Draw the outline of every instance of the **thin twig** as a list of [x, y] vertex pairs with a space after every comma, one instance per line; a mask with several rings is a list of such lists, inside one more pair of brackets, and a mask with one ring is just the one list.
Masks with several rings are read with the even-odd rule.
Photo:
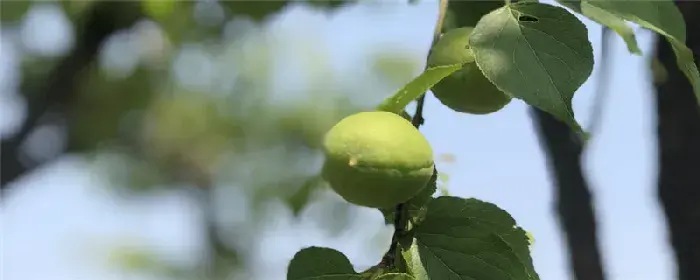
[[433, 39], [431, 45], [434, 45], [437, 40], [439, 39], [444, 22], [446, 14], [447, 14], [448, 2], [450, 1], [444, 0], [440, 0], [438, 13], [438, 17], [433, 35]]
[[416, 110], [412, 119], [412, 124], [417, 128], [419, 128], [424, 122], [425, 121], [423, 117], [423, 109], [425, 101], [425, 94], [423, 94], [417, 99], [417, 103]]

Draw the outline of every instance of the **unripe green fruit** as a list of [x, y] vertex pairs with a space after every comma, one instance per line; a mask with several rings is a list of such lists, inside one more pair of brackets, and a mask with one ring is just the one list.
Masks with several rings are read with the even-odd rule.
[[432, 175], [434, 162], [432, 149], [427, 140], [409, 121], [394, 113], [377, 111], [378, 112], [362, 112], [344, 118], [328, 131], [324, 139], [323, 147], [326, 157], [322, 174], [333, 190], [349, 202], [358, 205], [375, 208], [388, 208], [407, 201], [426, 186]]
[[501, 91], [486, 78], [476, 64], [469, 46], [469, 37], [473, 29], [469, 26], [453, 29], [442, 35], [431, 51], [428, 61], [430, 67], [468, 62], [462, 68], [442, 80], [432, 88], [433, 95], [445, 105], [455, 111], [464, 113], [479, 114], [486, 114], [498, 111], [507, 105], [512, 98]]

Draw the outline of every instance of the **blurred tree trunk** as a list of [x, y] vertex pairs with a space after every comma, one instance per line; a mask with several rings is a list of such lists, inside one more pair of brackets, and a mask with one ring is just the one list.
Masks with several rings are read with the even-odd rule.
[[118, 30], [132, 25], [139, 16], [137, 2], [132, 3], [120, 1], [101, 1], [96, 3], [77, 21], [76, 44], [72, 51], [64, 58], [48, 74], [45, 81], [37, 81], [26, 76], [22, 82], [20, 91], [24, 94], [27, 104], [26, 117], [16, 134], [1, 140], [0, 146], [0, 196], [4, 196], [11, 182], [24, 175], [44, 163], [42, 162], [28, 164], [21, 161], [20, 148], [34, 129], [42, 124], [43, 119], [50, 113], [57, 113], [53, 116], [63, 117], [69, 111], [84, 70], [98, 55], [100, 48], [110, 35]]
[[[700, 280], [700, 111], [690, 83], [677, 66], [675, 56], [671, 47], [664, 38], [658, 38], [656, 45], [656, 57], [667, 70], [667, 81], [655, 84], [655, 95], [657, 106], [657, 126], [659, 171], [658, 180], [658, 195], [665, 214], [671, 244], [673, 248], [677, 264], [677, 275], [679, 280]], [[677, 3], [685, 18], [687, 29], [687, 45], [693, 50], [696, 65], [700, 51], [700, 34], [697, 29], [700, 25], [700, 1], [678, 1]]]
[[239, 253], [234, 246], [226, 242], [228, 239], [217, 218], [218, 210], [212, 183], [208, 181], [200, 181], [197, 185], [199, 193], [197, 198], [204, 213], [203, 222], [203, 228], [206, 238], [207, 254], [204, 263], [205, 274], [208, 278], [213, 280], [220, 279], [226, 279], [238, 269], [241, 262]]
[[547, 154], [548, 165], [555, 184], [555, 198], [557, 211], [569, 252], [569, 262], [576, 280], [603, 280], [605, 276], [598, 244], [596, 221], [591, 194], [581, 166], [581, 158], [583, 150], [582, 144], [570, 127], [547, 113], [533, 107], [531, 109], [543, 148]]

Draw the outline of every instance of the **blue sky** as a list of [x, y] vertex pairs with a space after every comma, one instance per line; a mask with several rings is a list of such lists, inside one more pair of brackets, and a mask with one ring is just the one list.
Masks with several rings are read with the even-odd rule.
[[[197, 210], [193, 202], [182, 196], [149, 197], [136, 201], [125, 202], [102, 189], [99, 176], [87, 172], [90, 164], [79, 158], [64, 158], [19, 181], [13, 196], [4, 201], [0, 210], [2, 245], [2, 277], [7, 280], [40, 280], [50, 275], [54, 280], [97, 279], [128, 279], [102, 262], [100, 247], [116, 243], [136, 241], [163, 252], [175, 252], [179, 262], [194, 258], [198, 249], [196, 240], [202, 236], [191, 226], [196, 222]], [[673, 279], [673, 270], [659, 207], [655, 198], [655, 137], [653, 104], [645, 58], [630, 55], [621, 40], [616, 36], [614, 46], [613, 75], [601, 129], [594, 137], [585, 163], [597, 205], [602, 246], [611, 280], [656, 280]], [[533, 233], [536, 239], [533, 249], [535, 265], [543, 280], [568, 280], [564, 249], [553, 211], [551, 184], [546, 170], [545, 162], [524, 103], [515, 100], [500, 112], [484, 116], [463, 115], [452, 112], [430, 96], [425, 107], [426, 123], [422, 130], [438, 154], [453, 154], [457, 161], [453, 163], [440, 162], [438, 168], [450, 176], [448, 187], [452, 195], [477, 198], [495, 203], [509, 211], [522, 226]], [[272, 24], [276, 34], [287, 33], [279, 44], [292, 43], [294, 36], [316, 36], [329, 47], [334, 69], [341, 75], [367, 57], [371, 49], [395, 50], [391, 45], [402, 44], [401, 52], [416, 63], [415, 74], [419, 72], [428, 49], [436, 10], [435, 3], [431, 1], [415, 7], [400, 8], [396, 5], [351, 8], [330, 19], [301, 8], [292, 9]], [[260, 244], [253, 254], [256, 264], [248, 279], [283, 279], [287, 262], [298, 249], [308, 245], [328, 246], [343, 251], [357, 267], [365, 267], [379, 260], [381, 249], [369, 250], [360, 245], [369, 242], [387, 243], [391, 233], [389, 228], [383, 226], [379, 214], [369, 209], [358, 209], [358, 216], [348, 231], [338, 237], [330, 237], [306, 218], [295, 225], [283, 210], [254, 241]], [[23, 110], [10, 89], [15, 76], [12, 55], [18, 51], [16, 38], [24, 38], [25, 44], [37, 52], [51, 54], [52, 49], [39, 47], [52, 45], [56, 48], [69, 44], [68, 31], [55, 21], [40, 20], [31, 25], [35, 35], [19, 37], [3, 28], [0, 70], [3, 91], [0, 95], [0, 135], [9, 132]], [[580, 89], [573, 101], [578, 120], [587, 125], [596, 81], [595, 75]], [[373, 102], [396, 86], [366, 82], [354, 86], [362, 91], [365, 102]], [[600, 27], [584, 19], [589, 29], [589, 37], [599, 58]], [[638, 37], [642, 51], [651, 53], [651, 34], [639, 29]], [[299, 46], [290, 46], [286, 51], [296, 66], [311, 56], [298, 54]], [[294, 73], [294, 66], [289, 67], [278, 82], [287, 83], [285, 73]], [[245, 218], [245, 207], [240, 206], [237, 219]], [[372, 79], [369, 75], [355, 79]]]

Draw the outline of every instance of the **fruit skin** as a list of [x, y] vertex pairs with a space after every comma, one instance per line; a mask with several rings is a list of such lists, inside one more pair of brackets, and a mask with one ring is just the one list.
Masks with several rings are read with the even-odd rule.
[[374, 208], [383, 208], [392, 207], [408, 200], [426, 186], [432, 175], [434, 163], [432, 148], [422, 134], [406, 120], [397, 114], [379, 111], [377, 112], [361, 112], [344, 118], [328, 131], [324, 139], [323, 148], [326, 158], [322, 172], [323, 177], [335, 191], [347, 201], [354, 204]]
[[460, 27], [449, 31], [440, 38], [431, 51], [428, 60], [428, 66], [432, 67], [467, 62], [464, 67], [442, 80], [432, 88], [433, 95], [445, 105], [455, 111], [464, 113], [477, 114], [487, 114], [495, 112], [506, 106], [512, 100], [511, 96], [502, 92], [486, 78], [476, 64], [472, 53], [469, 47], [469, 36], [474, 28], [471, 27]]

